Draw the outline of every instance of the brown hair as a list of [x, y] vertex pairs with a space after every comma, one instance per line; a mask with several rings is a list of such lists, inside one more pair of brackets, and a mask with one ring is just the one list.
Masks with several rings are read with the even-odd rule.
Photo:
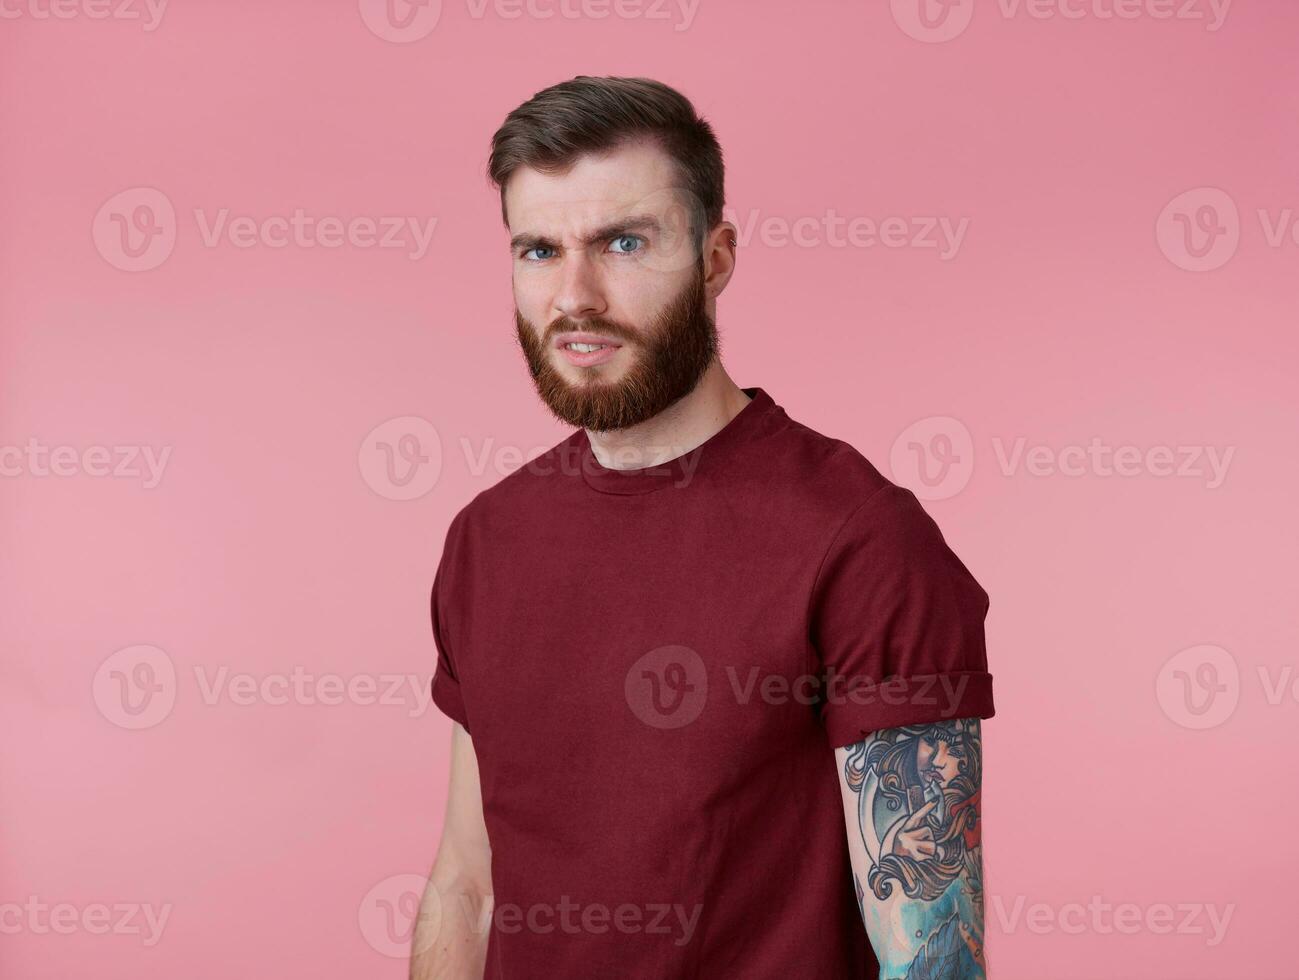
[[511, 112], [494, 136], [487, 174], [501, 193], [502, 218], [509, 226], [504, 197], [506, 183], [517, 168], [524, 165], [544, 173], [564, 173], [584, 154], [601, 153], [638, 138], [652, 138], [676, 164], [687, 205], [691, 206], [691, 230], [697, 251], [701, 249], [705, 232], [721, 222], [724, 199], [724, 169], [722, 153], [710, 124], [698, 115], [692, 103], [674, 88], [647, 78], [579, 76], [542, 90]]

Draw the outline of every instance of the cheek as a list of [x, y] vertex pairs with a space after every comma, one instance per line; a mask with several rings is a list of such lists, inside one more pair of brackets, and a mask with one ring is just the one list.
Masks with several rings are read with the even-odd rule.
[[644, 338], [655, 325], [662, 311], [659, 307], [652, 302], [647, 303], [616, 296], [608, 296], [604, 317], [632, 331], [635, 336]]
[[[545, 334], [548, 324], [555, 316], [554, 312], [543, 307], [539, 307], [535, 304], [530, 305], [526, 302], [516, 303], [516, 313], [527, 321], [522, 326], [535, 340], [540, 341]], [[520, 326], [515, 317], [516, 330]]]
[[549, 309], [554, 296], [552, 277], [546, 274], [545, 270], [520, 265], [516, 263], [512, 267], [511, 282], [513, 295], [516, 307], [526, 316], [535, 321], [537, 313], [543, 315]]
[[539, 293], [534, 284], [529, 284], [525, 278], [521, 279], [516, 273], [512, 280], [512, 292], [515, 307], [523, 316], [534, 323], [538, 323], [537, 314], [539, 307]]

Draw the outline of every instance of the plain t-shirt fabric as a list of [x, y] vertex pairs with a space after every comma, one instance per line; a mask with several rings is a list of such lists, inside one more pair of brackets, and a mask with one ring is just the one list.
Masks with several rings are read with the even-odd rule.
[[[965, 717], [990, 718], [994, 709], [983, 634], [988, 598], [910, 491], [894, 485], [853, 447], [793, 420], [762, 388], [745, 388], [751, 399], [728, 424], [697, 448], [657, 467], [618, 471], [597, 462], [583, 428], [478, 495], [453, 518], [434, 580], [430, 607], [437, 655], [432, 699], [473, 736], [492, 857], [493, 900], [486, 978], [834, 978], [874, 976], [878, 970], [856, 902], [834, 748], [859, 741], [874, 730]], [[447, 902], [442, 915], [474, 913]]]

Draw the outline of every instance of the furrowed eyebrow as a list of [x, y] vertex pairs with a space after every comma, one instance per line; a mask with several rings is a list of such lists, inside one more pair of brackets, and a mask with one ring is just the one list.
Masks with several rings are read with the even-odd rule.
[[[622, 219], [604, 226], [581, 238], [578, 243], [584, 247], [600, 242], [611, 240], [636, 231], [658, 232], [662, 229], [658, 219], [651, 215], [639, 215]], [[510, 245], [512, 251], [523, 249], [528, 250], [539, 247], [560, 248], [559, 243], [545, 236], [528, 233], [522, 233], [512, 237]]]

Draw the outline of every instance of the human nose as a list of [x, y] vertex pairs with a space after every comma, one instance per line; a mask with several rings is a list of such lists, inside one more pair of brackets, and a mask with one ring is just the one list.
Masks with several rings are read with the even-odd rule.
[[561, 278], [553, 305], [557, 312], [571, 319], [581, 319], [604, 314], [606, 307], [598, 271], [595, 265], [585, 253], [579, 251], [567, 254], [561, 267]]

